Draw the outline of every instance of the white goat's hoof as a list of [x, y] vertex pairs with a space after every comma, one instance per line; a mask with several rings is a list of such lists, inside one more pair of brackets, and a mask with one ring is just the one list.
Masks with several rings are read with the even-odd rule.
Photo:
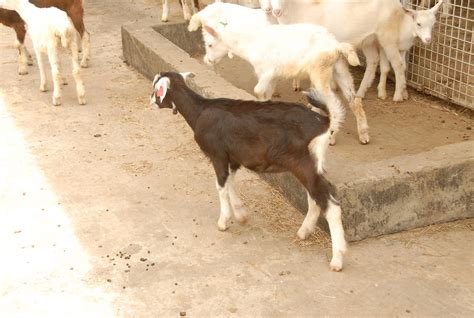
[[61, 81], [62, 85], [68, 85], [67, 79], [66, 78], [62, 78], [62, 83]]
[[163, 18], [162, 16], [161, 21], [164, 22], [168, 22], [168, 18]]
[[228, 229], [227, 220], [219, 218], [218, 223], [218, 230], [221, 231], [226, 231]]
[[306, 240], [312, 233], [313, 231], [310, 230], [303, 226], [301, 226], [297, 233], [298, 238], [302, 240]]
[[342, 259], [337, 259], [333, 257], [330, 264], [330, 269], [331, 271], [340, 272], [342, 270], [343, 266], [343, 264]]
[[368, 129], [364, 129], [360, 131], [359, 132], [359, 139], [361, 144], [365, 145], [369, 143], [370, 141], [370, 139]]
[[18, 73], [20, 75], [24, 75], [28, 74], [28, 70], [24, 69], [20, 69]]
[[40, 87], [40, 91], [42, 92], [46, 92], [48, 89], [46, 84], [41, 84]]
[[403, 92], [403, 98], [404, 100], [408, 100], [409, 96], [408, 91], [405, 89]]
[[378, 98], [382, 100], [384, 100], [388, 97], [387, 96], [386, 92], [378, 92]]
[[33, 60], [30, 56], [27, 61], [27, 64], [30, 66], [34, 65], [33, 64]]
[[60, 96], [56, 97], [53, 96], [53, 100], [52, 101], [54, 106], [57, 106], [61, 105], [61, 98]]
[[336, 144], [336, 137], [334, 132], [330, 137], [330, 139], [329, 143], [332, 147], [333, 146]]
[[89, 61], [89, 59], [82, 59], [80, 65], [83, 68], [88, 68], [90, 64]]
[[86, 103], [86, 99], [85, 95], [81, 95], [83, 96], [78, 96], [78, 101], [80, 105], [85, 105]]

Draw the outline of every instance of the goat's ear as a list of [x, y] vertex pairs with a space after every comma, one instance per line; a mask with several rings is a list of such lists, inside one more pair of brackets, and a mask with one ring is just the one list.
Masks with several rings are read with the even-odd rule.
[[408, 9], [404, 7], [402, 7], [405, 13], [406, 14], [413, 18], [414, 19], [415, 19], [416, 13], [416, 11], [411, 9]]
[[207, 25], [204, 25], [203, 27], [205, 31], [215, 38], [218, 38], [219, 36], [217, 32], [216, 33], [215, 29]]
[[161, 77], [155, 85], [154, 87], [155, 89], [155, 96], [160, 98], [160, 102], [162, 103], [166, 95], [167, 91], [170, 87], [170, 79], [167, 77]]
[[195, 74], [191, 72], [181, 72], [180, 74], [183, 78], [185, 81], [189, 78], [194, 78], [195, 76]]
[[198, 13], [195, 13], [191, 18], [189, 22], [188, 29], [189, 32], [192, 32], [198, 30], [199, 27], [201, 26], [202, 22]]
[[159, 74], [156, 74], [154, 78], [152, 83], [152, 87], [154, 88], [158, 80], [161, 76], [161, 73], [157, 73]]
[[443, 2], [443, 0], [440, 0], [435, 6], [428, 10], [430, 11], [434, 14], [436, 14]]

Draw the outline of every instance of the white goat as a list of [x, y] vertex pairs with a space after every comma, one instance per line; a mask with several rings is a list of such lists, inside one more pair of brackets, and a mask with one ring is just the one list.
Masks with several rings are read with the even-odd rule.
[[[405, 63], [403, 59], [403, 51], [407, 50], [407, 43], [411, 45], [416, 35], [425, 43], [430, 43], [432, 28], [435, 22], [435, 16], [443, 0], [431, 9], [416, 11], [404, 9], [398, 0], [369, 0], [353, 2], [342, 2], [338, 0], [328, 0], [324, 1], [304, 0], [291, 1], [285, 0], [261, 0], [261, 7], [266, 12], [273, 12], [280, 24], [301, 23], [305, 22], [316, 23], [325, 27], [336, 36], [339, 41], [350, 43], [362, 49], [367, 59], [367, 68], [357, 96], [363, 97], [367, 89], [371, 84], [375, 76], [375, 70], [379, 61], [379, 55], [377, 47], [377, 41], [395, 71], [396, 83], [396, 88], [393, 99], [395, 101], [402, 101], [408, 97], [406, 92]], [[412, 38], [407, 42], [407, 35]]]
[[[189, 0], [178, 0], [180, 5], [182, 6], [183, 13], [184, 19], [189, 21], [191, 17], [191, 12], [189, 8], [188, 1], [191, 1]], [[168, 21], [169, 11], [169, 0], [162, 0], [162, 15], [161, 19], [164, 23]], [[193, 13], [195, 13], [200, 10], [199, 9], [200, 5], [198, 0], [190, 0], [194, 2], [193, 3], [192, 8], [193, 6]]]
[[[241, 26], [239, 22], [246, 19], [235, 19], [236, 23], [231, 22], [222, 17], [215, 16], [210, 20], [206, 20], [207, 10], [217, 4], [213, 4], [192, 17], [188, 30], [195, 31], [202, 23], [206, 52], [204, 60], [207, 64], [215, 64], [231, 52], [241, 57], [252, 65], [258, 78], [258, 82], [254, 89], [256, 96], [262, 100], [270, 99], [274, 90], [275, 82], [278, 77], [291, 78], [303, 75], [308, 76], [315, 87], [326, 96], [330, 96], [334, 102], [338, 99], [330, 87], [333, 77], [341, 89], [357, 119], [359, 138], [360, 142], [366, 145], [369, 141], [368, 126], [361, 99], [356, 97], [352, 78], [346, 60], [340, 56], [345, 56], [351, 65], [360, 65], [356, 52], [350, 44], [338, 42], [325, 28], [311, 24], [279, 25], [270, 25], [249, 29]], [[241, 11], [247, 16], [254, 10], [242, 7]], [[331, 144], [335, 144], [335, 134], [332, 134]], [[234, 9], [234, 20], [236, 11]]]
[[28, 0], [0, 0], [0, 8], [3, 8], [17, 11], [28, 27], [28, 32], [32, 40], [40, 72], [40, 90], [44, 92], [47, 88], [45, 74], [45, 67], [43, 58], [43, 54], [47, 53], [51, 67], [54, 86], [53, 97], [53, 105], [61, 105], [61, 85], [63, 82], [60, 72], [60, 62], [58, 54], [61, 46], [70, 50], [72, 56], [73, 74], [76, 84], [78, 102], [82, 105], [86, 103], [85, 92], [84, 86], [80, 74], [80, 66], [78, 60], [78, 49], [76, 36], [76, 31], [70, 19], [65, 12], [54, 7], [46, 8], [39, 8], [30, 3]]

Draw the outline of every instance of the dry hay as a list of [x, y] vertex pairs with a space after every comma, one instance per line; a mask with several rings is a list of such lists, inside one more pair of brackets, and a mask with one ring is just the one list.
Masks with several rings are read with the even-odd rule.
[[141, 161], [122, 163], [121, 168], [130, 174], [139, 175], [137, 174], [143, 175], [147, 175], [151, 171], [153, 167], [152, 163], [145, 160], [141, 160]]
[[[292, 239], [292, 244], [301, 247], [310, 247], [314, 246], [321, 247], [331, 247], [330, 236], [317, 227], [315, 232], [307, 239], [303, 241], [296, 237], [296, 233], [303, 221], [304, 217], [297, 209], [289, 204], [280, 192], [270, 186], [260, 179], [245, 180], [245, 186], [241, 187], [240, 195], [244, 204], [248, 210], [265, 220], [264, 223], [268, 224], [272, 232], [282, 234], [286, 237]], [[269, 195], [265, 195], [255, 196], [255, 193], [260, 193], [263, 191], [252, 191], [254, 187], [264, 188]]]

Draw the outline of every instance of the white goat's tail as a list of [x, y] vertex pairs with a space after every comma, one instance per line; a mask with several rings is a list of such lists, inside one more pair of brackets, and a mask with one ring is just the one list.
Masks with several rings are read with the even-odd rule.
[[360, 65], [360, 61], [358, 57], [357, 53], [355, 49], [352, 44], [346, 43], [339, 43], [338, 48], [339, 52], [343, 54], [347, 60], [350, 65], [354, 66], [358, 66]]
[[71, 40], [73, 39], [74, 35], [69, 28], [68, 28], [58, 32], [57, 36], [59, 37], [61, 42], [61, 46], [64, 48], [68, 48], [70, 45]]
[[324, 95], [320, 92], [313, 88], [308, 91], [303, 92], [306, 96], [308, 101], [311, 105], [324, 111], [328, 116], [330, 121], [329, 128], [332, 134], [338, 132], [344, 121], [345, 117], [345, 109], [338, 97], [331, 91], [328, 95]]

